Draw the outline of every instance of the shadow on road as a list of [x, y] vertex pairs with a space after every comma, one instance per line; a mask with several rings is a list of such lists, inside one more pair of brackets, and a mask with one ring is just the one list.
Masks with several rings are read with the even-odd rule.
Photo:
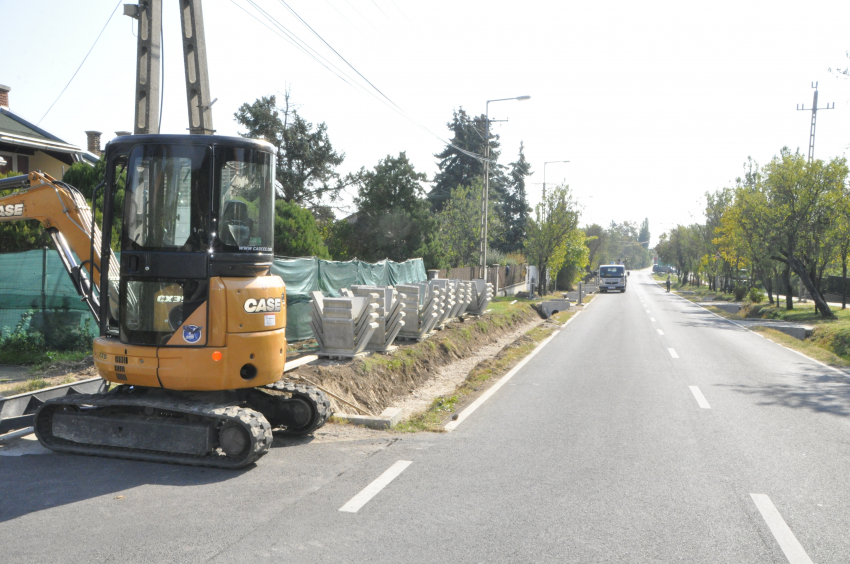
[[850, 383], [846, 378], [819, 367], [814, 367], [808, 364], [798, 364], [799, 371], [782, 376], [786, 380], [796, 379], [799, 383], [766, 383], [755, 385], [727, 385], [723, 386], [739, 393], [761, 398], [757, 405], [774, 405], [798, 409], [806, 409], [820, 413], [827, 413], [843, 417], [850, 417]]
[[62, 454], [47, 454], [0, 458], [0, 524], [31, 513], [114, 493], [144, 485], [193, 486], [220, 482], [237, 478], [253, 468], [253, 464], [239, 470], [226, 470]]
[[685, 316], [685, 321], [676, 321], [677, 325], [685, 327], [709, 327], [713, 328], [737, 331], [744, 331], [746, 330], [724, 319], [709, 311], [702, 309], [690, 308], [686, 310], [673, 309], [667, 310], [677, 315]]

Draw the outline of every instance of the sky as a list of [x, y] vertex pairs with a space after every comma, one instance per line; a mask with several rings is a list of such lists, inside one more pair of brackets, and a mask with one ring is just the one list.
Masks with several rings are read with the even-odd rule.
[[[818, 112], [815, 158], [843, 157], [850, 143], [850, 82], [833, 71], [848, 66], [850, 2], [801, 1], [559, 1], [265, 0], [206, 0], [203, 11], [216, 134], [235, 135], [241, 130], [232, 116], [241, 104], [289, 90], [301, 116], [313, 123], [325, 122], [334, 148], [346, 155], [339, 173], [374, 167], [379, 160], [404, 151], [417, 169], [433, 178], [454, 109], [483, 115], [487, 100], [531, 95], [531, 100], [490, 103], [492, 129], [501, 136], [503, 165], [515, 160], [521, 143], [534, 172], [527, 187], [532, 206], [541, 198], [545, 161], [571, 161], [545, 165], [546, 184], [568, 183], [582, 210], [582, 224], [648, 220], [653, 240], [675, 225], [702, 221], [706, 194], [733, 184], [748, 156], [765, 165], [784, 146], [807, 153], [812, 112], [795, 110], [798, 104], [811, 108], [814, 82], [819, 84], [819, 107], [834, 102], [835, 110]], [[85, 130], [102, 130], [104, 145], [118, 130], [132, 130], [136, 43], [134, 23], [114, 1], [0, 0], [4, 26], [0, 39], [0, 84], [11, 87], [10, 109], [68, 142], [85, 147]], [[163, 0], [164, 83], [162, 133], [185, 133], [188, 126], [177, 0]], [[309, 57], [274, 26], [281, 25], [315, 52]], [[292, 12], [314, 29], [351, 67], [306, 27]]]

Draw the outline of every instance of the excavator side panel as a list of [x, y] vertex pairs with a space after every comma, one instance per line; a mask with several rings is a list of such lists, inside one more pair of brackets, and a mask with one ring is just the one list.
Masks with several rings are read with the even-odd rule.
[[94, 340], [93, 347], [93, 354], [95, 365], [100, 376], [110, 382], [122, 384], [158, 388], [160, 384], [157, 374], [158, 364], [155, 347], [126, 345], [113, 338], [99, 337]]

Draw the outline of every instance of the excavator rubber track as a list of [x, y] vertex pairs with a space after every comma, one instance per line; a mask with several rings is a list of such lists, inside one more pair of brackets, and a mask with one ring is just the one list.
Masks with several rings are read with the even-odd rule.
[[324, 392], [312, 386], [281, 380], [264, 387], [268, 389], [289, 394], [292, 398], [296, 398], [306, 402], [310, 405], [313, 413], [309, 423], [300, 427], [287, 427], [282, 430], [283, 434], [296, 435], [306, 435], [322, 427], [328, 420], [332, 414], [329, 398]]
[[43, 446], [58, 452], [229, 469], [241, 468], [254, 462], [267, 453], [273, 441], [271, 427], [263, 415], [251, 409], [234, 405], [218, 405], [171, 397], [164, 393], [129, 394], [110, 393], [106, 394], [81, 394], [49, 400], [36, 411], [35, 433]]

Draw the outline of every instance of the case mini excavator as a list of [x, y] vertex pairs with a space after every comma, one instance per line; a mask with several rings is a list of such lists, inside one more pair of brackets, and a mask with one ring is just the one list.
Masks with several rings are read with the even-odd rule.
[[[48, 229], [73, 282], [99, 322], [100, 336], [95, 339], [93, 354], [99, 375], [118, 386], [105, 394], [71, 395], [44, 402], [35, 415], [35, 433], [44, 446], [57, 451], [230, 468], [237, 468], [253, 462], [268, 451], [275, 426], [297, 434], [309, 433], [326, 423], [330, 402], [320, 390], [281, 382], [285, 360], [285, 288], [280, 277], [268, 275], [272, 259], [274, 148], [264, 142], [218, 136], [141, 135], [121, 137], [110, 142], [106, 150], [107, 173], [103, 189], [103, 238], [80, 191], [39, 172], [0, 180], [0, 222], [36, 218]], [[113, 228], [121, 217], [120, 260], [111, 250]], [[127, 171], [123, 207], [116, 200], [120, 172]]]
[[[0, 221], [38, 219], [51, 235], [73, 283], [98, 322], [100, 335], [94, 341], [93, 360], [102, 379], [118, 385], [101, 394], [75, 394], [46, 401], [36, 412], [34, 427], [40, 443], [55, 451], [235, 469], [254, 462], [269, 450], [274, 427], [293, 434], [308, 434], [323, 425], [331, 413], [329, 399], [318, 389], [281, 381], [285, 362], [285, 287], [280, 277], [269, 274], [273, 243], [275, 148], [267, 142], [221, 136], [140, 134], [115, 138], [106, 146], [106, 177], [93, 193], [93, 203], [103, 194], [103, 221], [100, 230], [83, 195], [73, 187], [39, 172], [0, 180]], [[190, 130], [212, 133], [207, 92], [197, 90], [193, 101], [188, 69]], [[136, 130], [144, 132], [155, 116], [157, 92], [148, 85], [137, 93]], [[151, 41], [151, 29], [158, 30], [158, 0], [140, 2], [139, 42]], [[186, 41], [199, 38], [200, 0], [180, 0]], [[123, 200], [118, 196], [125, 177]], [[118, 246], [121, 258], [111, 250]]]

